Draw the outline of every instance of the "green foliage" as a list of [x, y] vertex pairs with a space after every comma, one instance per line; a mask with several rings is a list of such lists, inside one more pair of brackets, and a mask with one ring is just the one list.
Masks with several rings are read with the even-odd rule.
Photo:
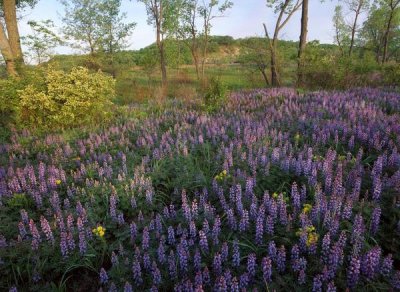
[[400, 86], [400, 68], [399, 64], [393, 63], [391, 63], [384, 66], [383, 67], [383, 79], [385, 84], [390, 85]]
[[227, 89], [226, 87], [220, 79], [221, 78], [212, 77], [214, 78], [211, 78], [210, 82], [204, 96], [206, 106], [209, 111], [212, 111], [216, 109], [221, 106], [226, 99]]
[[74, 45], [78, 48], [94, 53], [100, 51], [104, 51], [112, 53], [126, 47], [126, 37], [129, 36], [137, 23], [125, 23], [126, 13], [120, 13], [121, 0], [74, 0], [70, 1], [62, 0], [61, 2], [65, 8], [65, 14], [62, 21], [65, 23], [64, 32], [67, 38], [74, 40]]
[[37, 128], [67, 128], [84, 125], [90, 125], [97, 124], [109, 118], [111, 102], [110, 101], [114, 96], [115, 81], [110, 77], [100, 72], [94, 73], [90, 73], [88, 69], [79, 67], [73, 69], [69, 74], [53, 68], [47, 69], [44, 78], [35, 84], [30, 84], [20, 91], [19, 118], [22, 125]]
[[39, 64], [43, 62], [48, 60], [53, 54], [52, 50], [59, 45], [64, 44], [60, 37], [56, 35], [53, 31], [55, 28], [54, 23], [50, 20], [47, 20], [39, 22], [33, 21], [29, 21], [28, 23], [33, 33], [21, 38], [24, 45], [28, 47], [29, 53], [36, 63], [37, 62]]

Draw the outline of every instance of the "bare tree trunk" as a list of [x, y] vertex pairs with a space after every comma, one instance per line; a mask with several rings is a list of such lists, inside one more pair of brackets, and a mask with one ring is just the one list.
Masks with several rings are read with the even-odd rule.
[[394, 1], [395, 0], [391, 0], [390, 3], [390, 12], [389, 17], [384, 35], [383, 53], [382, 60], [382, 64], [383, 64], [388, 61], [386, 60], [388, 59], [387, 54], [388, 49], [389, 37], [390, 32], [395, 11], [395, 10], [400, 3], [400, 0]]
[[362, 8], [364, 4], [364, 2], [363, 0], [359, 0], [358, 5], [355, 11], [355, 18], [352, 26], [351, 33], [351, 39], [349, 51], [349, 56], [353, 55], [352, 54], [353, 48], [354, 47], [355, 35], [357, 28], [357, 22]]
[[304, 82], [304, 71], [304, 64], [303, 60], [304, 58], [304, 54], [307, 42], [308, 24], [308, 16], [309, 0], [303, 0], [302, 7], [301, 27], [301, 31], [299, 44], [298, 57], [297, 84], [298, 86], [302, 86]]
[[159, 43], [160, 61], [162, 77], [162, 83], [163, 87], [166, 87], [167, 83], [167, 78], [166, 61], [165, 50], [164, 46], [164, 42], [163, 40]]
[[260, 71], [264, 79], [266, 86], [267, 87], [269, 86], [269, 82], [268, 77], [264, 69], [260, 68]]
[[207, 57], [208, 45], [208, 33], [205, 33], [204, 38], [203, 50], [201, 66], [201, 78], [203, 81], [204, 83], [205, 69], [205, 65]]
[[281, 85], [280, 80], [278, 69], [277, 58], [276, 54], [277, 50], [277, 46], [276, 44], [277, 40], [273, 38], [272, 43], [272, 47], [273, 49], [271, 51], [271, 85], [273, 86], [277, 86], [279, 87]]
[[20, 38], [17, 21], [16, 8], [16, 0], [3, 0], [3, 5], [4, 17], [6, 25], [9, 42], [11, 49], [17, 66], [23, 65], [24, 61], [20, 42]]
[[2, 23], [0, 21], [0, 50], [6, 64], [6, 68], [8, 75], [15, 77], [19, 76], [18, 75], [15, 64], [15, 60], [13, 55], [12, 52], [11, 47], [8, 40]]

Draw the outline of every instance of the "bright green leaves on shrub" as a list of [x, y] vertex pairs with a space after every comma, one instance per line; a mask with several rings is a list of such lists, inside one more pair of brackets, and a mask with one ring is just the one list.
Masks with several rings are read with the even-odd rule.
[[90, 73], [88, 69], [81, 67], [73, 68], [71, 72], [67, 73], [50, 67], [45, 73], [42, 86], [39, 81], [37, 84], [29, 85], [19, 92], [20, 97], [19, 116], [20, 122], [25, 126], [31, 126], [37, 128], [67, 128], [85, 125], [97, 124], [110, 118], [111, 100], [115, 94], [115, 82], [112, 77], [106, 75], [100, 72], [94, 73]]

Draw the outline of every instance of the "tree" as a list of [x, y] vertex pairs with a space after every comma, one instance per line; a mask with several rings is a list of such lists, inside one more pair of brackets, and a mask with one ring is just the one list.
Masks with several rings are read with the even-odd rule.
[[383, 50], [382, 63], [384, 63], [388, 61], [388, 50], [390, 35], [393, 29], [393, 22], [394, 24], [396, 18], [399, 17], [400, 11], [400, 0], [383, 0], [382, 2], [382, 6], [383, 6], [387, 9], [388, 13], [387, 17], [386, 26], [383, 39]]
[[0, 50], [3, 57], [5, 61], [7, 71], [10, 76], [18, 76], [17, 69], [24, 63], [22, 51], [20, 41], [20, 37], [18, 28], [17, 17], [17, 8], [24, 9], [27, 5], [32, 7], [36, 4], [37, 0], [22, 0], [17, 2], [17, 4], [15, 0], [0, 0], [0, 17], [4, 19], [5, 27], [0, 18]]
[[15, 77], [19, 76], [18, 75], [16, 68], [14, 55], [13, 55], [10, 44], [8, 39], [3, 25], [1, 21], [0, 22], [0, 50], [6, 65], [6, 68], [8, 75]]
[[302, 4], [302, 0], [267, 0], [267, 6], [273, 8], [275, 13], [279, 15], [276, 22], [272, 40], [271, 39], [268, 32], [266, 24], [263, 24], [265, 33], [269, 46], [271, 54], [271, 82], [272, 86], [280, 86], [280, 79], [277, 61], [278, 40], [279, 34], [282, 29], [289, 21], [296, 11], [300, 8]]
[[101, 43], [102, 50], [106, 52], [111, 54], [127, 47], [126, 38], [131, 35], [132, 32], [136, 25], [136, 22], [126, 23], [125, 24], [124, 20], [127, 16], [125, 12], [120, 14], [121, 0], [105, 0], [100, 3], [99, 12], [101, 14], [100, 18], [101, 18], [99, 25], [100, 25], [103, 32], [102, 36]]
[[351, 56], [353, 51], [355, 40], [356, 35], [358, 28], [358, 20], [360, 16], [363, 12], [368, 10], [369, 2], [368, 0], [345, 0], [345, 4], [346, 3], [349, 10], [349, 11], [354, 13], [354, 17], [353, 22], [349, 25], [351, 33], [350, 43], [349, 50], [349, 56]]
[[93, 55], [98, 49], [101, 43], [102, 37], [102, 32], [100, 27], [98, 24], [100, 21], [100, 16], [99, 12], [100, 4], [100, 0], [62, 0], [61, 2], [65, 8], [65, 14], [63, 18], [63, 21], [65, 25], [63, 29], [67, 39], [73, 39], [75, 42], [74, 47], [82, 49], [85, 51], [89, 50], [90, 54]]
[[266, 87], [270, 85], [268, 77], [267, 71], [269, 64], [269, 51], [266, 47], [263, 39], [259, 38], [249, 38], [242, 41], [241, 47], [243, 48], [243, 52], [239, 58], [239, 62], [246, 66], [248, 66], [251, 71], [258, 72], [261, 74], [265, 83]]
[[22, 37], [23, 44], [27, 46], [33, 57], [38, 64], [40, 64], [45, 61], [49, 59], [52, 55], [52, 50], [59, 45], [63, 44], [63, 40], [54, 33], [55, 25], [51, 20], [46, 20], [38, 22], [34, 21], [29, 21], [28, 24], [32, 30], [32, 34], [27, 35], [26, 37]]
[[154, 26], [156, 30], [156, 43], [158, 48], [160, 59], [160, 64], [162, 76], [162, 82], [164, 89], [167, 84], [167, 76], [165, 46], [165, 39], [170, 30], [171, 19], [175, 17], [174, 12], [174, 8], [176, 8], [173, 0], [137, 0], [145, 5], [148, 17], [148, 23]]
[[182, 38], [184, 43], [190, 50], [195, 67], [197, 79], [200, 79], [200, 74], [199, 65], [200, 61], [199, 44], [199, 31], [197, 27], [197, 23], [198, 11], [199, 5], [198, 0], [186, 0], [183, 4], [180, 25], [178, 29], [178, 32]]
[[348, 47], [347, 46], [350, 42], [350, 34], [348, 25], [345, 22], [343, 15], [343, 10], [342, 6], [339, 5], [335, 7], [335, 13], [334, 11], [333, 21], [335, 32], [335, 41], [338, 46], [343, 57], [344, 54], [344, 47]]
[[[197, 9], [200, 15], [203, 19], [203, 28], [201, 42], [202, 42], [201, 49], [202, 54], [201, 69], [201, 76], [204, 81], [205, 69], [205, 65], [207, 57], [209, 40], [210, 31], [212, 27], [212, 20], [219, 17], [223, 17], [225, 11], [229, 9], [233, 6], [233, 2], [226, 0], [222, 2], [218, 0], [212, 0], [208, 1], [208, 2], [204, 0], [202, 5]], [[214, 11], [217, 10], [217, 13]]]
[[300, 38], [299, 43], [298, 57], [297, 84], [302, 86], [303, 82], [303, 76], [304, 64], [303, 60], [307, 42], [308, 24], [308, 16], [309, 0], [303, 0], [302, 7], [301, 28]]

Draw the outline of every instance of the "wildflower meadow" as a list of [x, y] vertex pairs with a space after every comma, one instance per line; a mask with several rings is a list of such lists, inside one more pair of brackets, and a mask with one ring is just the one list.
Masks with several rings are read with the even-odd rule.
[[34, 136], [27, 131], [14, 133], [9, 143], [0, 146], [0, 291], [9, 291], [331, 291], [400, 291], [400, 105], [400, 92], [394, 88], [361, 88], [344, 91], [298, 93], [292, 88], [254, 90], [232, 93], [220, 108], [210, 111], [191, 105], [173, 102], [162, 110], [143, 114], [141, 118], [128, 120], [103, 129], [70, 137], [63, 135]]

